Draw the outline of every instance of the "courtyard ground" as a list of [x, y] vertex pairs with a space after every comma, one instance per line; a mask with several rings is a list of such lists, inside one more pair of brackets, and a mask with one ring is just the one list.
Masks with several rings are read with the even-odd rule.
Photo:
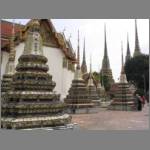
[[117, 111], [113, 111], [107, 110], [103, 108], [98, 108], [98, 113], [92, 114], [78, 114], [72, 115], [72, 121], [73, 123], [77, 123], [80, 129], [97, 130], [144, 130], [149, 129], [149, 105], [148, 107], [146, 103], [142, 111], [135, 112]]

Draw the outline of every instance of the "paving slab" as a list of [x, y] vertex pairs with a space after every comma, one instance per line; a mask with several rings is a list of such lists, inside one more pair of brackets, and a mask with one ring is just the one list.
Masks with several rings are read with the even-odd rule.
[[149, 107], [146, 103], [142, 111], [137, 111], [133, 112], [129, 111], [113, 111], [107, 110], [103, 108], [99, 108], [99, 109], [98, 113], [92, 114], [76, 114], [72, 115], [72, 122], [73, 122], [77, 123], [80, 128], [80, 129], [97, 130], [148, 130], [149, 128]]

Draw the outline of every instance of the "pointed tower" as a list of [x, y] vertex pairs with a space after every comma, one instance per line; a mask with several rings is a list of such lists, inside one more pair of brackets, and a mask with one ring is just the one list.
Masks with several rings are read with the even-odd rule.
[[81, 67], [82, 75], [86, 74], [87, 72], [86, 58], [85, 49], [85, 37], [84, 39], [84, 43], [83, 54], [83, 58]]
[[4, 101], [2, 104], [2, 111], [1, 126], [2, 128], [11, 129], [39, 128], [56, 126], [65, 125], [71, 122], [71, 118], [68, 114], [64, 114], [64, 108], [65, 110], [64, 104], [59, 100], [60, 96], [59, 94], [54, 94], [53, 90], [56, 84], [52, 80], [52, 76], [47, 73], [49, 69], [47, 64], [47, 58], [43, 54], [43, 50], [42, 39], [40, 33], [40, 24], [37, 19], [33, 19], [32, 23], [29, 27], [26, 40], [23, 54], [19, 57], [18, 62], [16, 69], [16, 73], [13, 75], [12, 82], [12, 90], [5, 93], [4, 97]]
[[74, 79], [73, 78], [72, 83], [70, 89], [69, 88], [68, 94], [64, 100], [67, 105], [68, 109], [68, 112], [71, 113], [83, 113], [81, 112], [87, 113], [89, 112], [89, 108], [93, 107], [94, 105], [89, 97], [88, 90], [86, 86], [85, 82], [82, 78], [80, 66], [80, 55], [79, 38], [79, 30], [78, 33], [78, 38], [77, 55], [77, 60], [78, 60], [75, 72]]
[[100, 72], [102, 72], [100, 73], [104, 75], [102, 76], [107, 76], [111, 85], [112, 83], [113, 85], [114, 81], [112, 74], [112, 71], [110, 67], [110, 64], [107, 50], [107, 46], [106, 31], [106, 26], [105, 24], [104, 31], [104, 39], [105, 37], [104, 44], [104, 55], [102, 63], [102, 67]]
[[98, 95], [96, 87], [93, 82], [94, 78], [93, 79], [92, 68], [92, 62], [90, 57], [90, 69], [88, 83], [88, 88], [89, 96], [92, 101], [96, 106], [99, 105], [100, 105], [100, 99]]
[[94, 86], [93, 79], [92, 68], [91, 55], [90, 57], [90, 69], [88, 82], [88, 86]]
[[80, 44], [79, 30], [78, 31], [78, 40], [77, 53], [77, 62], [75, 74], [75, 79], [80, 80], [82, 80], [81, 70], [80, 65], [80, 46], [79, 42]]
[[131, 59], [131, 55], [130, 51], [129, 42], [128, 33], [127, 36], [127, 48], [126, 59], [125, 63], [126, 62], [130, 59]]
[[12, 27], [12, 34], [10, 40], [10, 51], [8, 61], [6, 65], [6, 67], [5, 74], [3, 76], [1, 88], [2, 95], [6, 92], [10, 90], [11, 88], [10, 84], [12, 80], [12, 76], [15, 72], [15, 56], [16, 54], [14, 42], [15, 36], [15, 25], [13, 20]]
[[123, 52], [123, 46], [121, 46], [121, 66], [120, 81], [121, 82], [117, 83], [117, 89], [114, 94], [115, 96], [109, 107], [109, 109], [113, 110], [130, 111], [134, 111], [136, 110], [134, 96], [133, 97], [133, 93], [130, 89], [130, 86], [128, 82], [127, 83], [126, 75], [124, 69]]
[[140, 49], [138, 36], [137, 25], [137, 20], [135, 18], [135, 47], [133, 57], [135, 57], [141, 55], [141, 50]]
[[122, 64], [121, 62], [121, 70], [120, 79], [120, 83], [127, 83], [126, 74], [125, 75], [124, 65], [123, 52], [123, 45], [121, 41], [121, 54], [122, 52], [121, 60]]

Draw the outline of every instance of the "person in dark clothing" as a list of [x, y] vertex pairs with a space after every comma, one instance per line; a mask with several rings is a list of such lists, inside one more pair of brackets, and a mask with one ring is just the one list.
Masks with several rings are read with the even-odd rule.
[[144, 107], [146, 99], [144, 95], [142, 97], [141, 95], [142, 105]]
[[142, 109], [142, 102], [140, 96], [136, 93], [134, 94], [135, 98], [135, 106], [137, 111], [141, 111]]
[[146, 99], [148, 105], [149, 103], [149, 93], [147, 91], [146, 95]]
[[134, 100], [135, 106], [135, 110], [138, 111], [138, 96], [137, 98], [136, 94], [134, 94], [134, 98], [135, 102]]
[[141, 98], [137, 93], [136, 95], [138, 102], [138, 111], [142, 111], [142, 102]]

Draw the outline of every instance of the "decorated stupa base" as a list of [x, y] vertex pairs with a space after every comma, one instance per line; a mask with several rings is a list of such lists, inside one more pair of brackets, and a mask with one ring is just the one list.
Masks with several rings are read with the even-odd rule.
[[134, 111], [136, 110], [135, 101], [133, 95], [134, 94], [130, 91], [129, 86], [129, 84], [127, 83], [118, 83], [118, 89], [115, 94], [115, 98], [112, 101], [108, 109], [111, 110], [127, 111]]
[[21, 116], [16, 118], [12, 117], [1, 118], [3, 119], [1, 121], [3, 122], [1, 126], [3, 127], [1, 128], [12, 129], [21, 129], [36, 128], [53, 127], [65, 125], [70, 123], [71, 121], [71, 116], [70, 116], [67, 114], [59, 114], [61, 115], [57, 114], [59, 115], [48, 116], [50, 115], [44, 116], [28, 116], [29, 117], [25, 116]]
[[34, 128], [20, 129], [23, 130], [42, 130], [51, 131], [49, 132], [56, 130], [76, 130], [80, 129], [79, 125], [76, 123], [69, 123], [67, 124], [66, 124], [58, 126], [54, 126], [48, 127], [50, 126], [46, 127], [45, 126], [43, 127], [38, 128]]
[[88, 86], [89, 96], [91, 100], [92, 98], [92, 101], [95, 105], [95, 107], [100, 106], [101, 99], [100, 98], [98, 95], [95, 85], [93, 84], [94, 85], [90, 85]]
[[124, 102], [118, 101], [120, 102], [114, 102], [109, 106], [109, 110], [115, 110], [118, 111], [116, 110], [121, 111], [135, 111], [134, 105], [132, 103], [128, 102]]
[[104, 108], [108, 108], [111, 103], [111, 101], [106, 101], [102, 99], [101, 104], [100, 102], [100, 107]]
[[104, 87], [98, 84], [97, 88], [97, 92], [98, 96], [102, 99], [104, 99], [106, 94], [105, 89]]
[[86, 86], [84, 81], [82, 79], [80, 80], [74, 80], [72, 81], [72, 85], [68, 92], [70, 93], [66, 96], [65, 102], [67, 106], [67, 112], [70, 113], [90, 113], [90, 109], [94, 107], [94, 103], [92, 103], [91, 99], [89, 97], [88, 90]]
[[97, 113], [97, 109], [95, 109], [95, 104], [94, 103], [90, 104], [86, 104], [88, 103], [84, 104], [70, 104], [66, 105], [68, 106], [66, 110], [67, 113], [72, 114], [86, 114], [93, 113]]
[[10, 74], [4, 74], [3, 77], [1, 87], [1, 91], [2, 95], [6, 92], [10, 90], [11, 89], [10, 85], [12, 80], [12, 75]]
[[88, 90], [84, 80], [83, 81], [80, 67], [80, 54], [79, 50], [80, 52], [79, 43], [79, 30], [78, 33], [78, 43], [77, 60], [78, 60], [75, 72], [74, 79], [73, 78], [71, 86], [68, 92], [68, 94], [64, 100], [67, 106], [67, 112], [70, 113], [74, 113], [72, 114], [79, 113], [89, 113], [89, 109], [93, 107], [94, 106], [94, 102], [93, 104], [92, 101], [89, 97]]

